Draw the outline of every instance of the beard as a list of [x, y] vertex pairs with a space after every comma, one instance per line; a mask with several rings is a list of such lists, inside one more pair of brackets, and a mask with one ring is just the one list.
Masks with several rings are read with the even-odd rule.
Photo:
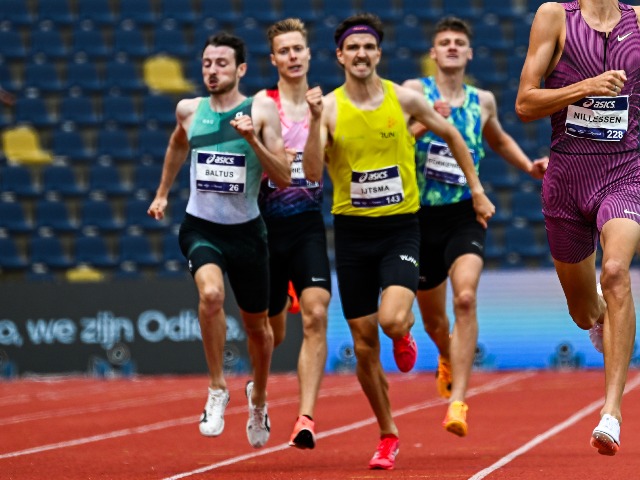
[[209, 84], [206, 85], [208, 93], [211, 95], [219, 95], [227, 93], [231, 91], [236, 87], [238, 82], [236, 78], [228, 83], [224, 84], [219, 83], [214, 87], [210, 87]]

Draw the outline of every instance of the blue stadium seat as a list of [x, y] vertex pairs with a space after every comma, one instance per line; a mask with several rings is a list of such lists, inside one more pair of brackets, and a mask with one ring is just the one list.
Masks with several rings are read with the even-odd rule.
[[110, 90], [125, 93], [141, 94], [146, 92], [147, 88], [140, 75], [137, 64], [122, 57], [118, 56], [116, 58], [106, 62], [105, 69], [105, 87]]
[[361, 10], [369, 12], [373, 12], [384, 22], [396, 22], [400, 21], [403, 15], [402, 11], [396, 7], [396, 2], [393, 0], [361, 0], [360, 7]]
[[512, 21], [520, 17], [525, 13], [523, 8], [515, 5], [513, 1], [497, 0], [483, 0], [483, 10], [485, 14], [491, 14], [496, 16], [503, 21], [505, 20]]
[[115, 257], [110, 251], [106, 241], [104, 237], [100, 235], [96, 235], [90, 236], [83, 235], [75, 237], [74, 248], [75, 259], [78, 265], [87, 265], [99, 268], [112, 268], [117, 265], [117, 261]]
[[74, 266], [74, 262], [64, 249], [61, 240], [55, 236], [47, 236], [35, 235], [30, 238], [29, 247], [29, 255], [31, 263], [41, 263], [52, 269], [67, 269]]
[[262, 26], [241, 26], [234, 29], [234, 33], [244, 40], [247, 46], [247, 50], [250, 55], [257, 57], [270, 54], [270, 48], [265, 30]]
[[109, 197], [118, 197], [127, 195], [131, 192], [131, 188], [125, 183], [121, 177], [118, 167], [111, 165], [107, 165], [97, 164], [90, 167], [88, 171], [88, 185], [90, 191], [103, 194]]
[[515, 187], [518, 181], [518, 176], [507, 162], [492, 151], [487, 148], [485, 157], [480, 163], [480, 167], [479, 174], [481, 181], [494, 189], [511, 189]]
[[120, 22], [129, 20], [137, 24], [145, 26], [153, 25], [157, 21], [157, 16], [150, 0], [137, 0], [133, 1], [123, 1], [119, 2], [120, 9], [119, 10], [119, 18]]
[[17, 201], [0, 201], [0, 230], [5, 230], [11, 233], [28, 233], [32, 232], [34, 228], [33, 224], [27, 216], [23, 204]]
[[175, 114], [177, 102], [170, 96], [159, 94], [149, 93], [149, 94], [142, 96], [141, 106], [143, 119], [147, 122], [153, 122], [160, 126], [164, 127], [175, 126], [176, 122], [176, 116]]
[[18, 31], [6, 25], [0, 25], [0, 56], [8, 60], [18, 60], [23, 61], [27, 56], [27, 50]]
[[41, 93], [62, 92], [67, 86], [62, 82], [57, 69], [53, 63], [49, 62], [28, 62], [24, 68], [24, 88], [35, 88]]
[[121, 126], [126, 127], [136, 126], [140, 124], [141, 120], [141, 116], [137, 113], [132, 96], [128, 95], [109, 95], [102, 98], [102, 117], [104, 122], [112, 121]]
[[426, 2], [423, 0], [402, 0], [402, 10], [405, 17], [410, 16], [415, 17], [419, 20], [424, 21], [434, 22], [440, 19], [444, 14], [442, 10], [439, 6], [434, 5], [434, 2]]
[[150, 241], [148, 237], [144, 235], [126, 234], [119, 238], [119, 262], [129, 262], [135, 265], [145, 267], [154, 267], [160, 265], [160, 259], [153, 249]]
[[[185, 162], [180, 169], [178, 173], [174, 184], [174, 188], [176, 192], [183, 193], [188, 196], [190, 189], [190, 162]], [[182, 214], [178, 217], [182, 218]], [[186, 202], [184, 206], [186, 209]]]
[[388, 58], [385, 66], [380, 70], [383, 77], [399, 84], [408, 79], [415, 78], [421, 76], [421, 70], [419, 60], [415, 56], [401, 57], [396, 56]]
[[123, 53], [132, 58], [147, 58], [150, 54], [150, 50], [145, 38], [143, 32], [130, 22], [125, 22], [113, 31], [113, 54]]
[[114, 232], [121, 232], [124, 226], [124, 222], [117, 217], [113, 207], [112, 202], [104, 200], [92, 199], [88, 199], [81, 203], [79, 214], [80, 224], [83, 230], [95, 231], [99, 233]]
[[30, 36], [30, 47], [29, 56], [36, 56], [41, 54], [50, 59], [66, 59], [69, 54], [69, 49], [63, 40], [60, 29], [54, 27], [51, 22], [44, 22], [40, 27], [32, 30]]
[[11, 25], [20, 27], [27, 26], [31, 26], [35, 20], [28, 7], [29, 4], [23, 0], [2, 0], [2, 8], [0, 8], [0, 22], [8, 21]]
[[172, 196], [169, 200], [168, 209], [168, 213], [169, 219], [173, 225], [179, 225], [183, 220], [185, 215], [186, 209], [188, 202], [188, 197], [184, 197]]
[[423, 55], [427, 53], [431, 46], [431, 42], [422, 23], [416, 22], [418, 23], [397, 23], [394, 32], [394, 37], [396, 49], [398, 51], [406, 50], [412, 55]]
[[28, 198], [35, 198], [41, 195], [41, 188], [36, 184], [30, 168], [23, 165], [7, 165], [0, 168], [0, 192], [5, 193], [12, 194], [19, 199]]
[[173, 26], [169, 23], [156, 26], [153, 31], [152, 53], [157, 55], [161, 54], [183, 58], [189, 57], [193, 56], [194, 50], [187, 40], [185, 33], [183, 28]]
[[37, 229], [46, 228], [50, 229], [55, 232], [66, 233], [76, 232], [78, 229], [78, 224], [72, 217], [68, 207], [65, 201], [41, 199], [35, 203], [35, 225]]
[[73, 167], [66, 165], [49, 165], [42, 168], [42, 185], [43, 189], [47, 194], [54, 193], [64, 198], [69, 197], [80, 197], [87, 194], [87, 188], [81, 185], [76, 177], [76, 171]]
[[125, 227], [138, 227], [144, 231], [165, 231], [169, 225], [168, 219], [157, 220], [149, 216], [147, 213], [151, 200], [139, 198], [129, 198], [125, 203], [124, 209]]
[[312, 0], [297, 0], [293, 1], [286, 1], [281, 3], [282, 8], [281, 15], [282, 18], [298, 18], [305, 22], [311, 24], [320, 19], [320, 14], [316, 8], [315, 2]]
[[18, 97], [15, 104], [15, 119], [17, 123], [25, 123], [30, 124], [37, 128], [40, 127], [51, 127], [57, 125], [57, 120], [49, 110], [43, 98], [36, 96], [32, 97]]
[[[205, 21], [200, 21], [194, 26], [193, 31], [193, 40], [194, 48], [199, 52], [201, 52], [206, 41], [210, 36], [216, 34], [220, 30], [220, 26], [215, 18], [207, 18], [203, 20]], [[198, 76], [197, 80], [200, 81], [200, 76]], [[201, 63], [199, 57], [198, 59], [199, 63]]]
[[182, 25], [192, 25], [200, 21], [200, 17], [189, 0], [161, 0], [159, 12], [162, 19], [167, 20], [172, 20]]
[[456, 1], [443, 2], [443, 16], [447, 16], [452, 15], [462, 19], [468, 20], [474, 23], [473, 20], [480, 17], [481, 13], [482, 13], [480, 9], [476, 7], [474, 0], [456, 0]]
[[476, 79], [475, 84], [481, 88], [490, 89], [494, 85], [504, 86], [508, 79], [505, 73], [499, 68], [495, 58], [491, 53], [483, 55], [474, 55], [473, 59], [469, 62], [467, 71], [468, 75]]
[[109, 0], [77, 0], [78, 20], [89, 20], [96, 25], [103, 26], [112, 27], [115, 23], [117, 19], [111, 7]]
[[542, 212], [542, 205], [540, 193], [535, 191], [514, 191], [511, 196], [511, 201], [512, 215], [515, 220], [521, 220], [530, 223], [542, 223], [544, 219]]
[[486, 23], [481, 21], [473, 23], [473, 34], [472, 45], [474, 49], [477, 49], [483, 47], [491, 50], [493, 56], [497, 53], [510, 54], [513, 49], [513, 45], [511, 41], [507, 39], [500, 23]]
[[114, 162], [118, 163], [123, 162], [132, 162], [137, 159], [137, 153], [133, 148], [126, 131], [113, 126], [109, 126], [98, 131], [96, 141], [96, 152], [98, 156], [107, 156]]
[[153, 194], [157, 188], [161, 177], [162, 169], [163, 168], [161, 163], [156, 163], [152, 164], [136, 164], [133, 171], [133, 189], [137, 192], [144, 192], [147, 194]]
[[490, 200], [494, 205], [496, 209], [495, 214], [491, 217], [490, 221], [490, 225], [499, 224], [503, 225], [508, 223], [511, 221], [511, 217], [510, 206], [506, 205], [504, 201], [502, 201], [499, 195], [495, 192], [488, 192], [487, 195]]
[[145, 128], [138, 131], [138, 152], [142, 158], [148, 157], [151, 162], [161, 164], [163, 163], [169, 138], [168, 134], [164, 129], [152, 128]]
[[49, 21], [56, 25], [70, 26], [77, 20], [71, 8], [69, 0], [41, 0], [37, 2], [36, 14], [39, 22], [45, 21]]
[[327, 17], [331, 16], [335, 17], [336, 21], [339, 22], [355, 13], [354, 3], [350, 0], [322, 0], [321, 3], [322, 5], [321, 10], [326, 18]]
[[529, 226], [507, 226], [505, 229], [505, 248], [508, 253], [515, 253], [525, 259], [533, 258], [534, 259], [539, 259], [543, 257], [547, 254], [548, 248], [537, 238], [535, 230]]
[[279, 20], [282, 18], [276, 7], [274, 2], [271, 0], [242, 0], [240, 13], [243, 19], [252, 18], [262, 24], [269, 24]]
[[101, 123], [101, 121], [90, 98], [85, 96], [62, 97], [59, 107], [60, 120], [64, 122], [66, 121], [71, 122], [78, 128], [96, 126]]
[[88, 163], [92, 161], [94, 156], [85, 143], [81, 133], [77, 130], [69, 127], [70, 123], [52, 132], [51, 137], [51, 143], [53, 154], [58, 157], [66, 158], [70, 163]]
[[67, 72], [66, 76], [67, 80], [67, 88], [72, 89], [77, 88], [86, 93], [102, 93], [104, 88], [102, 80], [98, 72], [96, 65], [93, 61], [75, 61], [67, 64]]
[[[485, 260], [489, 261], [494, 260], [498, 260], [505, 256], [505, 251], [504, 247], [498, 238], [495, 228], [491, 228], [491, 223], [484, 233], [486, 234], [484, 246], [484, 254]], [[490, 221], [493, 222], [493, 217]]]
[[0, 236], [0, 271], [16, 271], [25, 270], [29, 265], [24, 255], [20, 251], [16, 243], [13, 238], [5, 236]]
[[178, 234], [174, 232], [167, 232], [162, 236], [161, 247], [162, 255], [165, 262], [171, 261], [180, 263], [186, 270], [187, 262], [181, 251], [179, 244], [178, 238]]
[[204, 22], [209, 19], [213, 19], [218, 22], [229, 25], [234, 25], [243, 19], [236, 7], [237, 3], [233, 0], [216, 0], [215, 2], [211, 1], [206, 1], [201, 3], [200, 21]]
[[6, 91], [14, 94], [21, 88], [20, 85], [13, 76], [11, 71], [8, 66], [6, 62], [0, 62], [0, 85], [2, 89]]
[[[105, 39], [102, 30], [98, 28], [94, 28], [90, 22], [84, 22], [82, 23], [76, 23], [72, 31], [72, 51], [75, 55], [82, 54], [92, 60], [102, 60], [112, 56], [111, 48]], [[68, 78], [69, 82], [72, 79]]]

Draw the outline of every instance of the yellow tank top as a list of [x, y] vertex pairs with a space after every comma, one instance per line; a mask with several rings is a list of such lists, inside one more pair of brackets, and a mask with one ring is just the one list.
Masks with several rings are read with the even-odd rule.
[[327, 167], [334, 189], [332, 214], [373, 217], [412, 213], [419, 209], [419, 201], [414, 152], [414, 139], [408, 130], [400, 104], [390, 81], [382, 80], [384, 98], [378, 109], [367, 111], [358, 109], [347, 97], [343, 86], [335, 90], [337, 114], [333, 143], [326, 150], [328, 159]]

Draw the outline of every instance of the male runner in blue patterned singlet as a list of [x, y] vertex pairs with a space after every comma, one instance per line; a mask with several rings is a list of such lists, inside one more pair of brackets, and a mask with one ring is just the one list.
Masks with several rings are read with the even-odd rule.
[[292, 17], [272, 24], [267, 31], [271, 49], [271, 61], [278, 71], [279, 79], [276, 86], [256, 93], [256, 97], [269, 96], [275, 100], [279, 112], [285, 146], [295, 158], [292, 167], [292, 181], [289, 187], [280, 190], [265, 174], [262, 179], [259, 200], [259, 206], [267, 227], [270, 258], [270, 287], [269, 320], [274, 332], [274, 347], [278, 346], [284, 339], [286, 330], [287, 300], [287, 286], [290, 280], [299, 294], [303, 329], [303, 338], [298, 360], [298, 370], [300, 401], [297, 418], [288, 445], [303, 449], [315, 448], [315, 424], [313, 416], [327, 357], [327, 312], [331, 294], [331, 271], [327, 251], [325, 228], [321, 211], [323, 182], [310, 182], [305, 178], [302, 166], [302, 155], [309, 131], [309, 112], [305, 96], [308, 89], [307, 76], [311, 54], [307, 42], [307, 32], [303, 22]]
[[[478, 332], [477, 309], [477, 290], [483, 265], [485, 230], [476, 219], [466, 179], [441, 138], [418, 123], [411, 126], [417, 139], [416, 148], [417, 170], [421, 204], [419, 215], [421, 228], [420, 279], [417, 297], [425, 329], [436, 345], [439, 353], [436, 383], [439, 394], [450, 402], [443, 424], [445, 429], [460, 436], [466, 436], [468, 429], [466, 416], [468, 408], [465, 399], [477, 345]], [[436, 64], [435, 76], [408, 80], [403, 85], [424, 95], [430, 103], [458, 129], [464, 138], [477, 170], [484, 155], [483, 137], [492, 149], [511, 164], [538, 179], [542, 178], [548, 162], [546, 157], [531, 162], [511, 136], [503, 130], [498, 118], [496, 101], [492, 93], [464, 83], [466, 65], [472, 60], [471, 29], [467, 23], [455, 17], [446, 17], [436, 24], [430, 56]], [[446, 311], [447, 276], [451, 281], [455, 322], [450, 336], [450, 324]]]
[[[635, 339], [636, 321], [630, 281], [630, 263], [640, 241], [640, 156], [638, 138], [640, 110], [640, 29], [638, 23], [639, 7], [632, 7], [614, 0], [582, 0], [568, 3], [545, 3], [537, 11], [531, 30], [529, 49], [522, 72], [516, 106], [519, 117], [526, 122], [551, 115], [552, 130], [550, 162], [542, 188], [543, 209], [550, 248], [572, 319], [581, 328], [589, 331], [595, 347], [604, 352], [605, 374], [605, 403], [601, 410], [601, 421], [592, 433], [591, 444], [603, 455], [615, 455], [620, 446], [621, 402]], [[602, 295], [598, 290], [595, 261], [598, 236], [603, 250], [600, 280]]]
[[198, 289], [199, 299], [198, 314], [204, 349], [210, 376], [208, 399], [199, 425], [200, 431], [204, 436], [219, 436], [224, 429], [224, 411], [230, 397], [223, 374], [223, 354], [226, 337], [226, 318], [223, 309], [225, 293], [224, 277], [226, 273], [238, 303], [246, 332], [250, 359], [253, 369], [253, 381], [248, 382], [245, 391], [249, 407], [246, 431], [250, 444], [256, 448], [263, 446], [269, 438], [270, 429], [266, 401], [266, 389], [273, 348], [273, 334], [267, 317], [269, 280], [266, 229], [259, 210], [257, 199], [263, 170], [279, 187], [286, 187], [290, 181], [290, 166], [285, 153], [277, 109], [273, 101], [267, 98], [247, 98], [239, 92], [238, 84], [247, 69], [245, 44], [240, 38], [222, 32], [207, 39], [202, 56], [202, 76], [210, 96], [181, 100], [176, 107], [177, 124], [169, 140], [160, 183], [147, 214], [157, 219], [162, 219], [168, 202], [168, 194], [178, 172], [187, 157], [191, 163], [190, 195], [178, 240]]

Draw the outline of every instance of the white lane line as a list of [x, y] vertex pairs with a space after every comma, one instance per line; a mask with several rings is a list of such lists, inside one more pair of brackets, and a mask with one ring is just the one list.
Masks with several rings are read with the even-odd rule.
[[[191, 471], [164, 478], [163, 480], [177, 480], [191, 476], [208, 472], [215, 469], [245, 461], [289, 448], [288, 443], [284, 443], [273, 447], [234, 457]], [[498, 388], [535, 375], [537, 373], [530, 371], [527, 371], [509, 375], [497, 381], [492, 381], [478, 387], [473, 388], [468, 391], [467, 398], [494, 390]], [[316, 438], [320, 439], [358, 429], [376, 423], [375, 417], [370, 417], [364, 420], [330, 430], [319, 433]], [[446, 403], [448, 401], [441, 399], [436, 399], [405, 407], [393, 412], [393, 418], [428, 408]]]
[[[576, 423], [602, 406], [605, 398], [601, 398], [580, 410], [564, 421], [560, 423], [543, 433], [535, 437], [530, 441], [502, 458], [489, 467], [477, 473], [467, 480], [481, 480], [495, 471], [509, 463], [516, 458]], [[640, 383], [640, 375], [637, 375], [633, 380], [626, 385], [625, 394], [636, 388]]]

